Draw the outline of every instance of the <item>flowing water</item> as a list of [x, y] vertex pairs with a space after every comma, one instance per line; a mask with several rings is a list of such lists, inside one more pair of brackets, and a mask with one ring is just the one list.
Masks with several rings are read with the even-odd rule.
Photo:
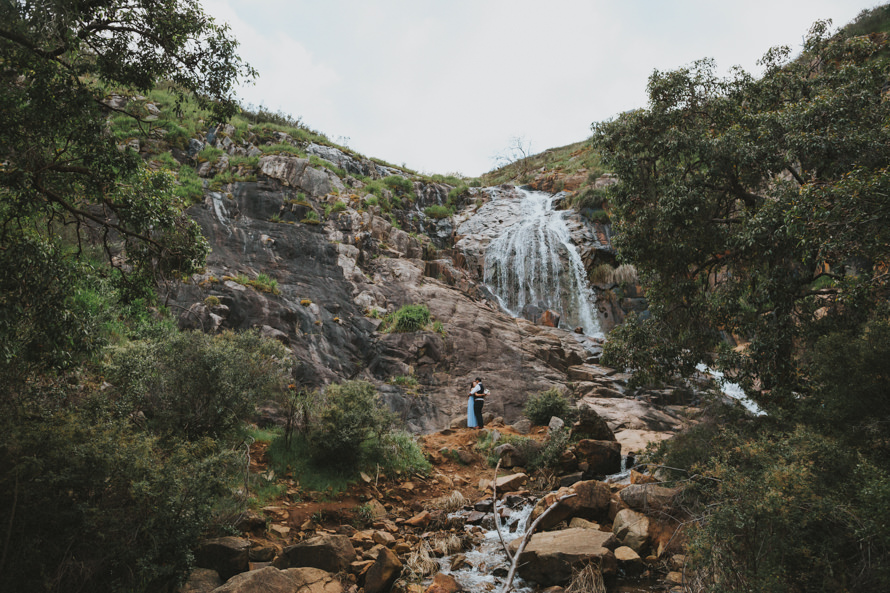
[[501, 307], [514, 316], [520, 317], [527, 306], [556, 310], [561, 314], [560, 326], [570, 328], [581, 326], [585, 334], [592, 336], [601, 334], [594, 306], [595, 301], [579, 251], [572, 241], [565, 221], [566, 211], [553, 210], [554, 197], [546, 193], [516, 189], [521, 196], [517, 207], [521, 211], [520, 220], [490, 242], [485, 253], [484, 282], [497, 298]]
[[[466, 591], [479, 592], [498, 591], [502, 588], [505, 578], [494, 576], [493, 572], [504, 573], [509, 570], [510, 564], [503, 550], [497, 531], [493, 527], [483, 533], [483, 541], [477, 546], [463, 553], [467, 561], [467, 565], [455, 571], [449, 570], [453, 556], [447, 556], [439, 559], [441, 572], [453, 575]], [[534, 507], [534, 503], [527, 503], [526, 505], [511, 511], [509, 517], [502, 519], [501, 531], [507, 544], [525, 533], [529, 517]], [[513, 581], [514, 590], [520, 593], [530, 593], [534, 589], [517, 577]], [[498, 505], [500, 510], [505, 505]]]

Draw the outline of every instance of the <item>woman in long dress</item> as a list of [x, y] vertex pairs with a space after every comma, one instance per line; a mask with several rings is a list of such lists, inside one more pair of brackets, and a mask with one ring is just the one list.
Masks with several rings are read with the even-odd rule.
[[477, 428], [479, 424], [476, 417], [475, 406], [475, 395], [480, 389], [481, 381], [478, 377], [473, 383], [468, 397], [467, 420], [467, 428]]

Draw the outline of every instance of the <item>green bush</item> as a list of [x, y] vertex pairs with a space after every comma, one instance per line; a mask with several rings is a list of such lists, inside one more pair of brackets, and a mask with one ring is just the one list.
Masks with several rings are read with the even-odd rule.
[[563, 452], [568, 448], [571, 442], [571, 432], [569, 428], [563, 427], [556, 431], [550, 433], [548, 440], [536, 456], [529, 460], [529, 468], [534, 470], [541, 469], [548, 469], [552, 470], [557, 468], [562, 457]]
[[172, 332], [152, 340], [135, 341], [113, 349], [107, 369], [107, 376], [120, 392], [119, 406], [122, 412], [131, 415], [143, 413], [148, 428], [161, 435], [196, 440], [205, 437], [220, 438], [231, 436], [243, 428], [243, 423], [253, 412], [256, 401], [274, 397], [283, 388], [285, 375], [282, 361], [287, 359], [284, 347], [276, 341], [262, 338], [256, 330], [242, 333], [226, 332], [214, 337], [200, 332]]
[[426, 475], [431, 469], [431, 465], [423, 453], [414, 436], [404, 431], [394, 431], [385, 435], [382, 442], [380, 464], [381, 470], [388, 475], [420, 473]]
[[413, 183], [407, 178], [396, 175], [392, 175], [384, 178], [383, 183], [395, 193], [403, 195], [408, 195], [412, 193], [414, 188]]
[[430, 312], [426, 305], [405, 305], [396, 311], [386, 316], [381, 326], [381, 331], [389, 333], [414, 332], [423, 330], [431, 320]]
[[0, 519], [3, 525], [5, 570], [0, 570], [0, 591], [113, 591], [152, 592], [173, 590], [191, 567], [191, 551], [208, 528], [218, 502], [230, 493], [231, 478], [236, 467], [231, 453], [222, 452], [209, 440], [160, 447], [156, 437], [135, 428], [130, 421], [106, 414], [102, 401], [90, 401], [84, 410], [60, 411], [0, 420], [5, 442], [0, 449]]
[[427, 217], [435, 219], [441, 219], [449, 217], [452, 215], [452, 210], [446, 206], [442, 205], [432, 205], [425, 208], [424, 213]]
[[571, 409], [570, 403], [562, 392], [556, 388], [552, 388], [529, 397], [523, 409], [523, 413], [534, 425], [547, 426], [552, 416], [556, 416], [562, 419], [567, 419]]
[[309, 439], [314, 445], [312, 456], [316, 465], [331, 466], [347, 469], [359, 467], [370, 459], [378, 459], [383, 437], [390, 429], [394, 420], [391, 414], [378, 403], [376, 390], [372, 384], [362, 381], [350, 381], [340, 384], [329, 385], [325, 392], [326, 403], [317, 420], [309, 430]]

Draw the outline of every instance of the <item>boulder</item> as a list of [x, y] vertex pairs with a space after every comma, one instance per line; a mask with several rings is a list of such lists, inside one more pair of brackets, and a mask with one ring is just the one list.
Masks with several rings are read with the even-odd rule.
[[[617, 567], [616, 559], [610, 548], [617, 547], [617, 542], [611, 533], [587, 529], [568, 529], [560, 531], [535, 533], [519, 557], [518, 576], [545, 586], [566, 584], [571, 578], [573, 569], [589, 561], [600, 561], [604, 576], [615, 574]], [[515, 554], [520, 544], [520, 538], [510, 543], [510, 550]]]
[[431, 584], [424, 593], [462, 593], [464, 590], [454, 577], [440, 572], [436, 574]]
[[590, 439], [604, 441], [616, 441], [615, 435], [608, 425], [605, 419], [598, 414], [595, 409], [589, 406], [582, 406], [579, 410], [579, 419], [572, 425], [571, 434], [574, 439]]
[[530, 520], [535, 520], [558, 499], [567, 494], [577, 494], [563, 501], [543, 519], [539, 525], [541, 529], [548, 529], [562, 521], [576, 516], [587, 519], [604, 520], [608, 515], [611, 498], [611, 492], [609, 486], [602, 482], [591, 480], [577, 483], [570, 487], [561, 489], [550, 493], [539, 500], [532, 512]]
[[572, 447], [571, 451], [578, 463], [587, 463], [586, 473], [590, 475], [604, 476], [618, 473], [621, 469], [621, 444], [615, 441], [606, 441], [583, 439]]
[[527, 434], [530, 432], [532, 425], [530, 420], [526, 418], [521, 418], [512, 425], [512, 428], [521, 434]]
[[215, 570], [224, 581], [239, 573], [246, 572], [249, 567], [249, 555], [250, 541], [244, 538], [229, 536], [203, 541], [195, 551], [195, 562], [196, 566]]
[[272, 567], [266, 567], [261, 569], [237, 575], [215, 590], [214, 593], [343, 593], [343, 588], [339, 581], [330, 574], [322, 570], [311, 568], [295, 568], [282, 570]]
[[432, 518], [432, 514], [428, 511], [425, 510], [405, 521], [405, 525], [412, 527], [424, 527], [428, 525]]
[[368, 570], [365, 576], [365, 580], [364, 589], [365, 593], [382, 593], [389, 590], [392, 585], [398, 577], [402, 568], [402, 564], [394, 552], [386, 548], [382, 548], [374, 563]]
[[620, 493], [621, 500], [630, 508], [638, 511], [645, 512], [651, 509], [656, 510], [666, 510], [671, 508], [677, 495], [681, 490], [678, 488], [669, 488], [655, 484], [633, 484], [623, 489]]
[[539, 319], [539, 323], [546, 326], [555, 328], [559, 327], [560, 318], [560, 314], [557, 312], [549, 309], [542, 312]]
[[356, 560], [355, 550], [349, 538], [343, 535], [322, 534], [315, 536], [284, 549], [281, 556], [276, 560], [275, 565], [280, 568], [299, 567], [311, 567], [334, 573], [348, 569], [351, 563]]
[[[520, 490], [522, 485], [524, 485], [527, 481], [527, 475], [523, 473], [517, 473], [499, 477], [495, 482], [498, 493], [514, 492]], [[487, 488], [491, 488], [491, 481], [487, 481]]]
[[561, 429], [565, 426], [565, 422], [559, 417], [554, 416], [549, 419], [548, 428], [549, 432], [555, 432]]
[[634, 551], [639, 552], [644, 548], [648, 541], [649, 519], [644, 515], [631, 509], [622, 509], [616, 516], [614, 521], [612, 530], [616, 537], [622, 545], [632, 548]]
[[195, 568], [191, 573], [186, 582], [179, 591], [179, 593], [209, 593], [218, 587], [223, 583], [219, 575], [215, 570], [203, 568]]
[[643, 562], [639, 555], [631, 548], [627, 546], [619, 546], [614, 552], [617, 562], [619, 570], [629, 576], [637, 576], [642, 573], [645, 567]]

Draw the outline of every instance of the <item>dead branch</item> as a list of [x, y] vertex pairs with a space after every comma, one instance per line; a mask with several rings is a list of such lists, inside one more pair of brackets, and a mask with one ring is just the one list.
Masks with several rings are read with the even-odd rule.
[[518, 562], [521, 555], [535, 530], [541, 521], [554, 509], [562, 502], [567, 499], [577, 496], [577, 494], [573, 493], [562, 496], [543, 512], [532, 524], [527, 530], [522, 539], [514, 557], [505, 584], [499, 593], [506, 593], [512, 589], [512, 581], [518, 566]]

